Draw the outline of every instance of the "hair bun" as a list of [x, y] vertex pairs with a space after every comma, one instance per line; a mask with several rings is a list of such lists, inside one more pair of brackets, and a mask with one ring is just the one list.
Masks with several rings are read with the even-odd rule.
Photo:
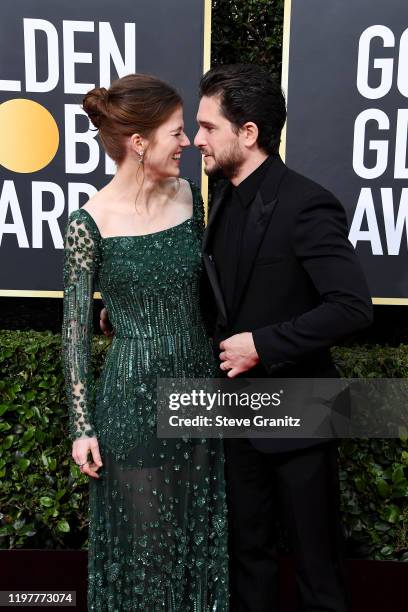
[[109, 91], [104, 87], [98, 87], [100, 88], [95, 88], [87, 93], [84, 98], [82, 106], [94, 126], [98, 129], [100, 128], [104, 118], [107, 116], [107, 107], [109, 99]]

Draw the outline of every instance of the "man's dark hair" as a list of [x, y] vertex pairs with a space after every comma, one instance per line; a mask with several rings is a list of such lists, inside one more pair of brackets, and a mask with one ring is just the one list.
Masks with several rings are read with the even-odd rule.
[[265, 69], [260, 66], [248, 64], [217, 65], [203, 76], [200, 83], [200, 97], [219, 96], [222, 113], [233, 125], [237, 130], [250, 121], [257, 125], [259, 133], [257, 143], [260, 149], [269, 154], [278, 152], [280, 140], [280, 135], [286, 119], [286, 109], [285, 100], [280, 85]]

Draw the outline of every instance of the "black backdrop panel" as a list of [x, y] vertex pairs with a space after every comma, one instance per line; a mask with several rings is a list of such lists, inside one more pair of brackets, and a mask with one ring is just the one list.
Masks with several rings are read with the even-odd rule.
[[408, 298], [407, 235], [408, 213], [408, 162], [406, 157], [408, 122], [408, 4], [397, 0], [360, 0], [356, 2], [340, 0], [291, 0], [291, 11], [288, 92], [288, 115], [286, 157], [288, 165], [322, 184], [337, 195], [346, 209], [350, 226], [350, 238], [362, 261], [373, 297], [388, 298]]
[[[0, 160], [0, 290], [25, 291], [53, 291], [62, 289], [62, 237], [69, 211], [83, 204], [92, 192], [108, 182], [113, 172], [113, 166], [106, 168], [104, 154], [93, 146], [91, 152], [87, 142], [93, 139], [89, 134], [81, 137], [89, 125], [86, 116], [76, 114], [88, 84], [108, 86], [112, 80], [133, 71], [152, 73], [172, 83], [181, 93], [185, 102], [185, 122], [187, 134], [193, 138], [198, 99], [197, 88], [203, 69], [204, 0], [176, 0], [170, 3], [159, 0], [85, 0], [79, 2], [56, 2], [52, 0], [17, 0], [0, 5], [0, 125], [13, 125], [21, 119], [21, 110], [13, 106], [18, 98], [36, 102], [49, 111], [58, 126], [59, 144], [55, 157], [43, 168], [30, 173], [21, 167], [23, 141], [13, 138], [13, 129], [3, 131]], [[191, 147], [182, 158], [182, 174], [200, 183], [201, 163], [200, 154]], [[36, 159], [37, 144], [27, 156]], [[18, 167], [10, 170], [10, 157]], [[14, 101], [9, 107], [2, 103]]]

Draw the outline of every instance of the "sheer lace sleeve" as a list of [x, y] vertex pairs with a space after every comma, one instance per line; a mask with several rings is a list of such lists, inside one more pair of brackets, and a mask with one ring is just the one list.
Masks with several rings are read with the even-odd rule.
[[90, 216], [84, 211], [80, 209], [70, 215], [65, 237], [64, 254], [64, 311], [62, 335], [62, 349], [65, 379], [70, 419], [70, 432], [73, 439], [90, 437], [95, 435], [92, 423], [94, 385], [91, 364], [93, 292], [99, 264], [100, 235]]

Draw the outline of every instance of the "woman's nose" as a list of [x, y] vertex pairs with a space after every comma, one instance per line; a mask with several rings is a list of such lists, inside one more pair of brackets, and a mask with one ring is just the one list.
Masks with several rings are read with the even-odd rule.
[[191, 143], [189, 139], [185, 133], [184, 136], [183, 140], [181, 144], [181, 146], [186, 147], [190, 145]]

